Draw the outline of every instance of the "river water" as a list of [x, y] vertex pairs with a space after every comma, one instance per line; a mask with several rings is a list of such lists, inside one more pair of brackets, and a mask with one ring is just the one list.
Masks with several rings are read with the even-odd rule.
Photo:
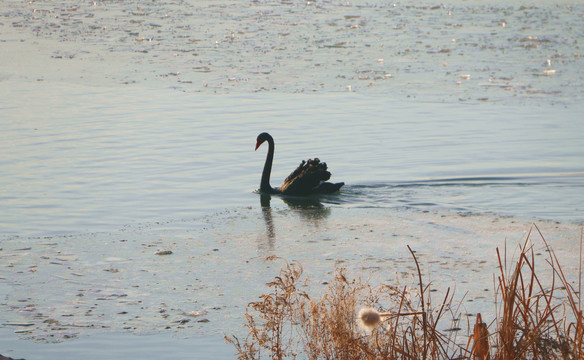
[[[4, 339], [0, 344], [0, 354], [28, 358], [74, 358], [80, 349], [93, 346], [95, 357], [125, 358], [130, 350], [147, 342], [176, 358], [231, 358], [232, 350], [220, 340], [223, 334], [240, 333], [246, 304], [259, 296], [284, 262], [273, 258], [299, 261], [316, 284], [329, 280], [336, 265], [347, 266], [353, 275], [414, 285], [412, 261], [405, 245], [415, 248], [426, 277], [439, 289], [456, 286], [466, 313], [492, 313], [496, 247], [515, 248], [535, 221], [572, 278], [577, 279], [584, 196], [584, 101], [584, 69], [580, 46], [584, 33], [584, 5], [565, 2], [493, 2], [453, 1], [439, 4], [371, 1], [253, 1], [190, 1], [175, 2], [125, 1], [7, 1], [0, 4], [0, 169], [0, 300]], [[272, 197], [268, 203], [256, 193], [266, 149], [253, 150], [257, 133], [269, 131], [277, 141], [272, 183], [276, 187], [301, 160], [316, 156], [327, 162], [335, 180], [347, 183], [338, 194], [302, 201]], [[157, 251], [172, 251], [172, 255], [155, 255]]]

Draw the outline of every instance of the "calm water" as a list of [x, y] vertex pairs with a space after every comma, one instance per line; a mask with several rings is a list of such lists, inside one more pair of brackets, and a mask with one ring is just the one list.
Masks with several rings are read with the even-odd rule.
[[328, 163], [335, 179], [347, 182], [342, 195], [330, 200], [340, 207], [417, 207], [422, 210], [435, 207], [479, 213], [492, 212], [505, 215], [567, 221], [581, 221], [584, 192], [584, 146], [579, 139], [584, 127], [580, 114], [584, 109], [582, 105], [533, 107], [492, 104], [471, 105], [400, 102], [357, 94], [212, 96], [140, 89], [130, 93], [125, 90], [40, 85], [34, 86], [38, 98], [29, 93], [3, 93], [4, 99], [11, 99], [3, 117], [8, 125], [2, 133], [2, 231], [4, 235], [37, 236], [115, 230], [127, 224], [196, 217], [218, 210], [257, 203], [255, 193], [265, 157], [265, 149], [253, 150], [256, 134], [267, 130], [276, 138], [276, 154], [273, 177], [274, 186], [283, 180], [301, 159], [317, 156]]
[[[577, 271], [576, 247], [584, 212], [584, 120], [584, 69], [579, 41], [584, 34], [583, 5], [455, 2], [440, 6], [377, 2], [198, 2], [156, 3], [41, 1], [26, 3], [11, 1], [0, 4], [0, 170], [0, 259], [1, 322], [32, 324], [23, 331], [2, 343], [3, 355], [58, 358], [94, 343], [116, 345], [116, 334], [125, 331], [124, 344], [145, 340], [130, 333], [152, 335], [171, 327], [173, 356], [181, 359], [194, 351], [189, 342], [202, 349], [199, 358], [215, 358], [209, 344], [221, 344], [220, 335], [239, 330], [246, 304], [256, 298], [281, 264], [264, 261], [269, 255], [301, 261], [310, 277], [324, 280], [339, 262], [358, 273], [371, 273], [382, 282], [413, 269], [405, 244], [412, 244], [428, 267], [426, 276], [454, 283], [475, 302], [465, 304], [471, 313], [490, 303], [481, 292], [492, 283], [494, 249], [506, 239], [519, 242], [532, 221], [539, 221], [569, 270]], [[269, 131], [277, 141], [272, 183], [276, 187], [301, 160], [316, 156], [327, 162], [335, 180], [347, 183], [341, 193], [302, 204], [275, 198], [262, 210], [257, 189], [266, 149], [253, 150], [258, 132]], [[25, 350], [29, 340], [53, 342], [79, 337], [60, 346], [38, 345], [38, 350]], [[180, 321], [188, 311], [199, 311], [210, 323], [193, 320], [181, 328]], [[94, 328], [63, 326], [66, 330], [53, 330], [54, 319]], [[174, 251], [168, 259], [152, 255], [157, 249]]]

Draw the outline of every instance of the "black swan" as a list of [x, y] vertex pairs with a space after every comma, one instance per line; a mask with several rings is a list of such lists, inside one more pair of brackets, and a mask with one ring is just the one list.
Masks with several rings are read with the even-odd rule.
[[324, 182], [331, 177], [331, 173], [327, 169], [326, 163], [321, 161], [317, 158], [306, 161], [303, 160], [299, 166], [287, 177], [279, 188], [273, 188], [269, 185], [275, 146], [272, 136], [265, 132], [258, 135], [255, 150], [259, 148], [261, 144], [267, 141], [269, 146], [267, 155], [261, 179], [260, 188], [261, 192], [273, 194], [281, 194], [297, 196], [303, 196], [315, 194], [327, 194], [337, 192], [344, 184], [344, 182], [336, 183]]

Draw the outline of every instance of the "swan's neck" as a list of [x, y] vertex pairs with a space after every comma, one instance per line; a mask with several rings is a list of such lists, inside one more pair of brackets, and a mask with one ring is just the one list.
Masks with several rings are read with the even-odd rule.
[[275, 146], [273, 139], [269, 138], [267, 141], [269, 146], [267, 155], [261, 179], [260, 188], [261, 191], [270, 192], [274, 191], [270, 184], [270, 177], [271, 173], [274, 154], [274, 150]]

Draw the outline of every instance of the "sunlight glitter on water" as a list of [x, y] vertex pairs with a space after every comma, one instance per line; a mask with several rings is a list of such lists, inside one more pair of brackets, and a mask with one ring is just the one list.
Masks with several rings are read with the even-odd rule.
[[[364, 3], [342, 1], [306, 2], [257, 1], [238, 3], [227, 1], [185, 1], [174, 3], [145, 3], [138, 5], [122, 1], [80, 3], [62, 0], [58, 9], [52, 1], [37, 1], [24, 5], [16, 2], [5, 4], [1, 14], [6, 20], [2, 28], [10, 32], [4, 36], [13, 49], [0, 62], [14, 69], [4, 75], [30, 81], [63, 81], [104, 86], [140, 84], [151, 87], [169, 87], [183, 91], [210, 93], [250, 92], [321, 93], [350, 91], [406, 99], [428, 99], [432, 101], [476, 102], [489, 101], [512, 103], [544, 100], [559, 103], [571, 103], [582, 99], [584, 74], [578, 41], [582, 36], [582, 5], [567, 2], [541, 3], [524, 6], [519, 2], [483, 2], [452, 1], [439, 6], [378, 1]], [[28, 52], [27, 42], [34, 42], [38, 52]]]

